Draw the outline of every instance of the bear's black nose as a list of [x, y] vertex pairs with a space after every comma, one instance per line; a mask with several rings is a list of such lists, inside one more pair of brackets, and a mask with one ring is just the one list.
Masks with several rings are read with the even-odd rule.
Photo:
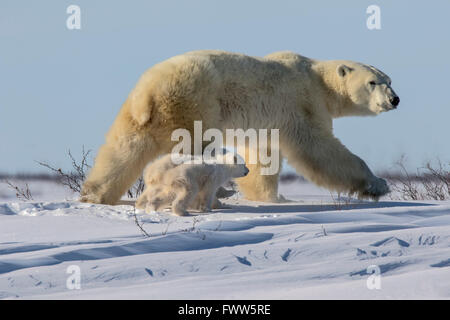
[[396, 96], [392, 98], [391, 97], [390, 102], [394, 107], [398, 106], [398, 105], [400, 101], [399, 97], [397, 96]]

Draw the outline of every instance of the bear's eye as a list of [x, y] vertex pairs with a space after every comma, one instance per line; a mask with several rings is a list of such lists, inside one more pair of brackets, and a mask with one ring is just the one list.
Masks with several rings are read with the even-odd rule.
[[369, 85], [374, 86], [376, 85], [376, 82], [375, 81], [371, 81], [370, 80]]

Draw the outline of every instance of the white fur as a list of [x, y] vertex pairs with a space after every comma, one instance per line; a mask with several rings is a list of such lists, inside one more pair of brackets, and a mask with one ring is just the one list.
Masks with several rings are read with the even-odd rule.
[[[192, 207], [203, 212], [210, 211], [214, 203], [216, 193], [220, 186], [231, 179], [245, 176], [249, 172], [245, 164], [229, 163], [224, 162], [218, 157], [215, 159], [209, 159], [202, 163], [197, 163], [193, 160], [189, 159], [178, 165], [174, 165], [172, 157], [169, 153], [146, 168], [144, 175], [144, 179], [146, 188], [135, 204], [139, 208], [149, 210], [157, 210], [162, 207], [172, 205], [172, 211], [178, 215], [186, 215], [188, 208]], [[230, 154], [224, 157], [229, 158], [234, 155]], [[154, 170], [162, 170], [157, 172]]]
[[[320, 61], [289, 52], [279, 52], [260, 58], [220, 51], [194, 51], [172, 58], [156, 65], [144, 73], [125, 103], [107, 135], [106, 144], [100, 148], [94, 165], [83, 187], [81, 201], [115, 204], [142, 172], [146, 164], [162, 154], [169, 153], [176, 142], [170, 141], [173, 130], [183, 128], [193, 133], [194, 120], [202, 120], [203, 128], [234, 129], [280, 129], [280, 152], [298, 172], [316, 184], [339, 192], [354, 192], [363, 197], [377, 198], [389, 191], [385, 182], [374, 176], [363, 160], [352, 153], [332, 134], [332, 122], [334, 118], [353, 115], [375, 115], [393, 108], [389, 101], [394, 95], [389, 77], [373, 67], [355, 62], [342, 60]], [[250, 175], [237, 180], [240, 189], [248, 199], [263, 201], [278, 201], [278, 175], [260, 175], [262, 163], [249, 165]], [[248, 151], [243, 156], [247, 161], [249, 148], [245, 146], [241, 149]], [[373, 80], [377, 85], [370, 85]]]

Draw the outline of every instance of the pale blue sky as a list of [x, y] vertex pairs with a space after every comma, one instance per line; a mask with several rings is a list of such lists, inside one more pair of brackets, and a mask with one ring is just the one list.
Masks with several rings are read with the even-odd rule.
[[[143, 71], [154, 64], [174, 55], [197, 49], [220, 49], [260, 56], [279, 50], [289, 50], [318, 59], [349, 59], [374, 65], [389, 75], [401, 100], [399, 109], [374, 118], [350, 118], [335, 120], [335, 133], [348, 148], [361, 157], [375, 170], [387, 169], [404, 152], [414, 167], [438, 156], [449, 162], [450, 157], [449, 127], [450, 111], [449, 87], [450, 61], [450, 1], [367, 1], [363, 0], [331, 1], [260, 1], [226, 0], [153, 1], [57, 0], [45, 1], [1, 0], [0, 5], [0, 172], [40, 171], [34, 160], [47, 161], [63, 168], [71, 167], [66, 153], [69, 148], [78, 156], [82, 145], [96, 152], [123, 102]], [[81, 30], [70, 31], [66, 27], [66, 9], [71, 3], [81, 6]], [[381, 7], [381, 30], [371, 31], [366, 28], [366, 9], [371, 3]]]

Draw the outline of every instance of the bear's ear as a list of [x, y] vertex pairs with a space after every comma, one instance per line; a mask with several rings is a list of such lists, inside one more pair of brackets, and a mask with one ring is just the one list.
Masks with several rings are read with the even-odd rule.
[[353, 70], [353, 69], [343, 64], [342, 64], [338, 66], [336, 70], [338, 74], [340, 77], [344, 77]]

